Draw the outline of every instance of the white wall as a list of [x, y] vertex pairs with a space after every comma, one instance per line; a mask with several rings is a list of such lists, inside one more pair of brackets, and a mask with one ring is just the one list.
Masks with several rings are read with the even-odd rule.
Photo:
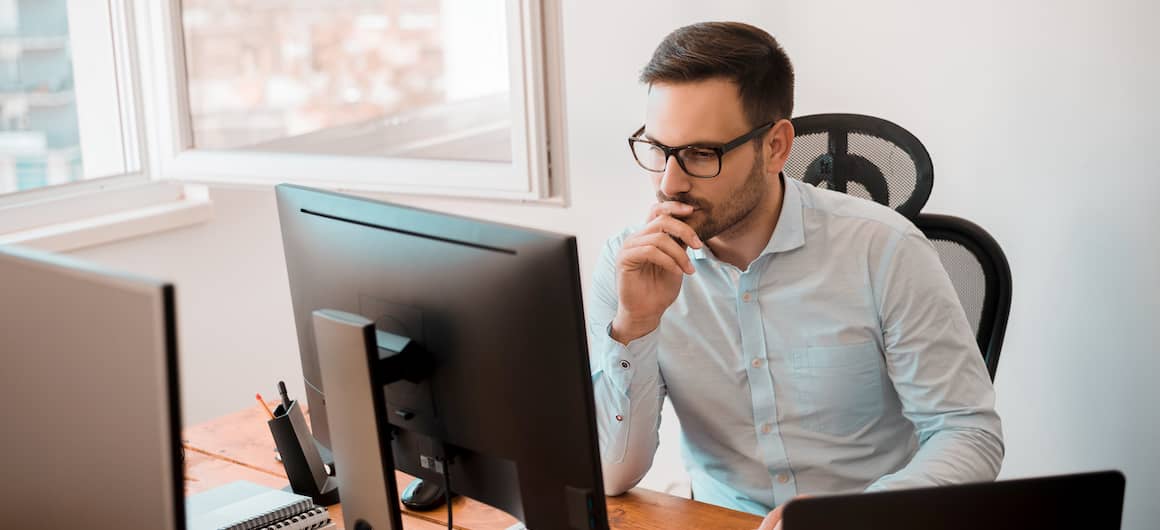
[[[1124, 469], [1129, 480], [1124, 529], [1145, 530], [1160, 522], [1160, 509], [1152, 500], [1160, 490], [1160, 460], [1151, 451], [1160, 444], [1160, 414], [1151, 409], [1159, 401], [1160, 335], [1155, 324], [1160, 287], [1160, 243], [1152, 229], [1160, 225], [1157, 147], [1160, 36], [1145, 29], [1160, 19], [1155, 4], [1122, 0], [1103, 3], [987, 0], [954, 7], [917, 0], [711, 3], [691, 0], [623, 2], [565, 1], [564, 31], [571, 208], [410, 198], [416, 204], [579, 235], [582, 269], [587, 278], [605, 235], [640, 218], [652, 192], [626, 152], [624, 137], [640, 123], [644, 91], [634, 80], [659, 39], [679, 25], [699, 20], [734, 19], [761, 25], [781, 40], [797, 66], [797, 114], [846, 111], [880, 115], [907, 127], [926, 143], [935, 163], [937, 183], [927, 210], [965, 216], [987, 228], [1006, 249], [1015, 280], [1014, 304], [996, 386], [1008, 447], [1003, 476], [1010, 477], [1102, 468]], [[299, 377], [285, 276], [271, 191], [214, 190], [218, 216], [209, 224], [77, 253], [119, 267], [170, 277], [178, 282], [186, 417], [193, 422], [250, 405], [254, 390], [268, 392], [277, 377]], [[646, 484], [659, 489], [681, 473], [672, 421], [666, 420], [664, 450]]]
[[175, 281], [176, 289], [181, 384], [185, 424], [196, 423], [255, 404], [254, 393], [261, 392], [268, 401], [276, 397], [276, 381], [286, 379], [291, 395], [303, 396], [302, 379], [274, 196], [271, 191], [217, 189], [212, 192], [215, 214], [210, 223], [78, 251], [73, 254], [121, 269]]

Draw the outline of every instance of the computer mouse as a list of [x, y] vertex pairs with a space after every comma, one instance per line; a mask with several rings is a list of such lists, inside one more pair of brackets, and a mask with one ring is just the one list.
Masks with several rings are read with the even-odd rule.
[[[401, 501], [404, 506], [412, 510], [419, 511], [429, 511], [441, 507], [445, 502], [444, 490], [442, 486], [434, 482], [417, 479], [410, 482], [401, 494]], [[455, 497], [454, 492], [451, 497]]]

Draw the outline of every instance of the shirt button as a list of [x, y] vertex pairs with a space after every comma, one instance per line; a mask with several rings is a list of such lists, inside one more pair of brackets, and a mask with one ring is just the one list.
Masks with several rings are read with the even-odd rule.
[[750, 302], [752, 298], [751, 294], [747, 292], [743, 294], [742, 299], [745, 302]]
[[766, 423], [761, 426], [761, 432], [764, 434], [768, 434], [770, 433], [772, 429], [772, 425], [770, 423]]
[[623, 420], [623, 416], [621, 415], [616, 415], [615, 417], [618, 422], [624, 421]]
[[631, 365], [627, 360], [621, 360], [619, 364], [620, 364], [620, 367], [624, 369], [628, 369]]
[[782, 484], [786, 484], [789, 480], [788, 474], [784, 473], [779, 473], [776, 477], [777, 481]]
[[762, 359], [758, 358], [754, 358], [751, 364], [755, 368], [760, 368], [763, 364], [763, 363]]

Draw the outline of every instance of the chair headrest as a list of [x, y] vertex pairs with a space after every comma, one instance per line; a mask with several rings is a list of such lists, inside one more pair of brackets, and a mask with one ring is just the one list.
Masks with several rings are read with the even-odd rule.
[[784, 169], [786, 175], [817, 186], [858, 196], [884, 204], [913, 220], [928, 200], [933, 184], [933, 166], [928, 152], [919, 140], [907, 130], [889, 121], [871, 116], [855, 114], [816, 114], [792, 118], [796, 136], [793, 147]]

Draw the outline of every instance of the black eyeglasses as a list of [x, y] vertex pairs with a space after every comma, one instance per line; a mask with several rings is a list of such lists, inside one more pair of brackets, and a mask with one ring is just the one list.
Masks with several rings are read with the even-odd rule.
[[629, 145], [635, 159], [642, 168], [651, 172], [664, 172], [668, 158], [675, 155], [679, 165], [687, 175], [699, 178], [712, 178], [718, 176], [722, 167], [722, 159], [725, 154], [770, 129], [777, 120], [762, 125], [739, 137], [721, 146], [706, 146], [693, 144], [675, 147], [671, 147], [640, 137], [646, 127], [642, 126], [628, 139]]

